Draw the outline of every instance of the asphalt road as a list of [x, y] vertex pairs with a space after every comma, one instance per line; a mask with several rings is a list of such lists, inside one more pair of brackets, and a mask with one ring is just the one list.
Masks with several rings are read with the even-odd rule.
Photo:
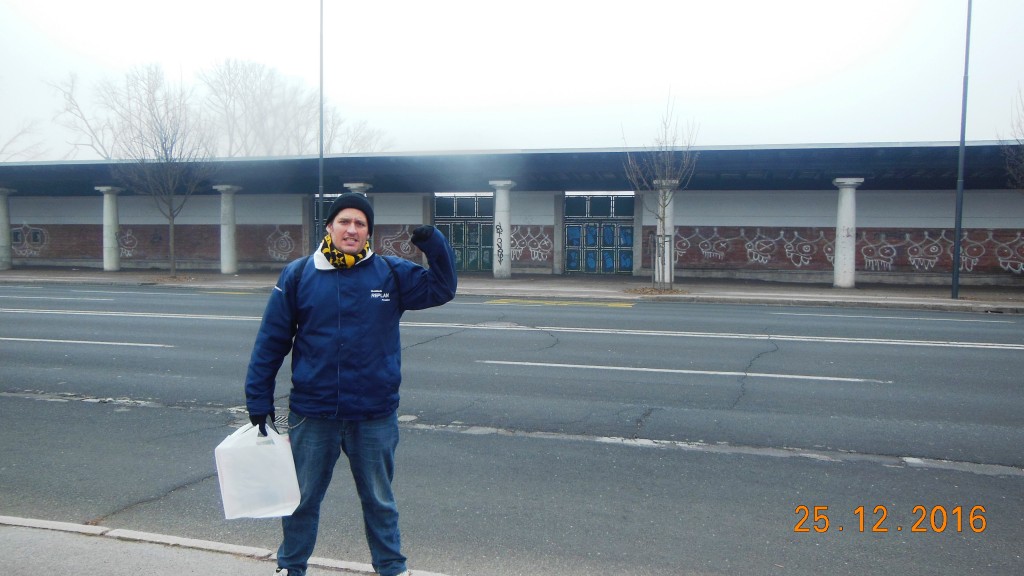
[[[638, 302], [524, 301], [462, 296], [443, 308], [407, 314], [403, 323], [403, 432], [397, 485], [406, 547], [414, 568], [455, 575], [713, 574], [1022, 573], [1024, 530], [1024, 318], [953, 313]], [[244, 418], [241, 383], [266, 294], [143, 287], [0, 286], [0, 413], [7, 439], [0, 451], [0, 514], [103, 525], [273, 548], [280, 534], [276, 520], [222, 520], [212, 449]], [[340, 470], [324, 509], [318, 556], [368, 563], [356, 498], [345, 470]], [[287, 376], [282, 374], [278, 405], [284, 410]]]

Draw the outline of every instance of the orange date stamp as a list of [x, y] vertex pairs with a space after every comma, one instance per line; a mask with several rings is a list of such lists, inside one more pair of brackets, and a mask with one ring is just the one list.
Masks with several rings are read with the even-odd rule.
[[980, 505], [969, 507], [959, 505], [953, 506], [938, 505], [930, 507], [919, 505], [913, 506], [910, 515], [901, 522], [896, 512], [890, 513], [890, 507], [885, 505], [876, 505], [872, 507], [858, 506], [850, 512], [842, 515], [847, 522], [840, 520], [840, 515], [830, 511], [828, 506], [819, 506], [797, 505], [793, 512], [798, 517], [792, 531], [798, 533], [859, 532], [879, 533], [900, 532], [923, 533], [964, 532], [983, 533], [987, 529], [986, 508]]

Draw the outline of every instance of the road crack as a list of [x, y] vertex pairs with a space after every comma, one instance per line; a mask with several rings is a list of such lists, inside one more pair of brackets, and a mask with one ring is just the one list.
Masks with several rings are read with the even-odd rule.
[[754, 365], [765, 355], [774, 353], [779, 351], [778, 343], [772, 339], [769, 334], [766, 341], [773, 347], [770, 349], [761, 351], [749, 360], [747, 365], [743, 370], [743, 375], [738, 378], [740, 388], [735, 399], [728, 410], [734, 410], [745, 398], [748, 392], [747, 383], [749, 375], [753, 370]]
[[117, 515], [128, 512], [139, 507], [158, 502], [176, 493], [216, 478], [218, 474], [214, 473], [189, 480], [183, 483], [173, 487], [163, 493], [131, 503], [109, 513], [96, 517], [85, 522], [85, 525], [96, 526], [103, 525], [111, 518]]

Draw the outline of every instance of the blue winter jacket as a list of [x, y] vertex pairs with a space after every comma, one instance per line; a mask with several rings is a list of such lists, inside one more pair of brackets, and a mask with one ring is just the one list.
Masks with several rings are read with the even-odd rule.
[[399, 321], [403, 312], [442, 305], [455, 297], [457, 282], [454, 252], [445, 237], [436, 228], [432, 235], [417, 245], [427, 256], [429, 269], [405, 259], [372, 254], [350, 269], [336, 270], [319, 251], [290, 263], [283, 271], [269, 298], [251, 356], [245, 384], [247, 407], [250, 414], [268, 414], [274, 411], [274, 395], [276, 376], [285, 357], [291, 352], [292, 389], [290, 395], [290, 410], [298, 415], [315, 418], [369, 420], [388, 416], [398, 408], [401, 377], [401, 353]]

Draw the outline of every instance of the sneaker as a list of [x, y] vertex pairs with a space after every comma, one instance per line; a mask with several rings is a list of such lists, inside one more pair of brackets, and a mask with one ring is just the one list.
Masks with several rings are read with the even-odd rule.
[[289, 570], [287, 569], [281, 568], [277, 568], [275, 572], [275, 576], [289, 576]]

